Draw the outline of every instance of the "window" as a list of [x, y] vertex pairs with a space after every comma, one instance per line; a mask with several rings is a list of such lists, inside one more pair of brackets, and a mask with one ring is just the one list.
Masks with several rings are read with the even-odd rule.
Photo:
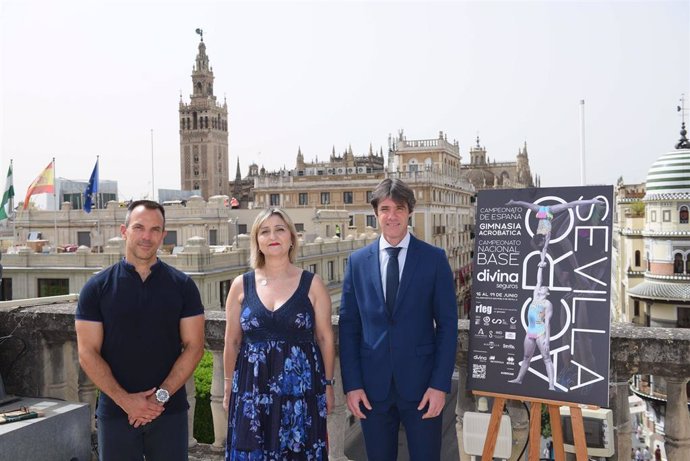
[[685, 270], [686, 274], [690, 274], [690, 252], [687, 256], [686, 254], [686, 266]]
[[651, 222], [656, 222], [657, 220], [657, 214], [656, 210], [652, 210], [651, 213]]
[[172, 245], [176, 246], [178, 245], [177, 240], [177, 231], [169, 230], [168, 230], [163, 242], [163, 245]]
[[295, 228], [297, 232], [304, 232], [304, 223], [295, 223]]
[[4, 301], [8, 300], [12, 300], [12, 278], [2, 278], [0, 285], [0, 300]]
[[308, 267], [308, 271], [309, 271], [316, 274], [317, 272], [317, 264], [310, 264]]
[[376, 220], [376, 216], [374, 215], [367, 215], [366, 218], [366, 226], [373, 227], [371, 228], [376, 228], [377, 221]]
[[673, 271], [674, 274], [682, 274], [684, 269], [683, 259], [681, 254], [677, 252], [674, 256]]
[[326, 205], [330, 203], [330, 192], [321, 192], [321, 204]]
[[269, 201], [270, 206], [280, 206], [280, 198], [279, 194], [270, 194]]
[[679, 223], [682, 224], [688, 224], [688, 207], [686, 206], [682, 206], [679, 211]]
[[224, 280], [219, 283], [220, 297], [220, 306], [221, 310], [225, 309], [225, 302], [228, 295], [232, 280]]
[[209, 232], [209, 245], [218, 245], [217, 241], [218, 241], [217, 237], [218, 233], [217, 229], [210, 229]]
[[248, 233], [247, 228], [247, 224], [239, 224], [238, 227], [238, 233], [241, 234], [246, 234]]
[[671, 220], [671, 211], [669, 210], [663, 210], [662, 213], [662, 221], [665, 222], [670, 222]]
[[352, 191], [347, 191], [343, 192], [343, 203], [348, 204], [352, 204], [353, 202], [353, 195]]
[[348, 225], [351, 227], [354, 227], [354, 215], [349, 215], [349, 221]]
[[371, 203], [371, 202], [373, 195], [373, 191], [367, 191], [366, 194], [366, 199], [367, 203]]
[[638, 250], [636, 250], [635, 253], [635, 266], [638, 267], [641, 265], [641, 252]]
[[678, 307], [677, 310], [677, 328], [690, 328], [690, 308]]
[[61, 295], [65, 295], [69, 293], [69, 279], [38, 279], [38, 297], [56, 296]]
[[80, 246], [85, 246], [90, 247], [91, 245], [91, 239], [90, 232], [88, 231], [78, 231], [77, 234], [77, 245]]
[[639, 317], [640, 313], [639, 304], [639, 300], [634, 300], [634, 315], [635, 317]]
[[308, 193], [299, 193], [299, 205], [304, 206], [308, 205]]
[[327, 280], [329, 281], [333, 281], [334, 279], [334, 261], [330, 260], [332, 261], [328, 261], [327, 266]]

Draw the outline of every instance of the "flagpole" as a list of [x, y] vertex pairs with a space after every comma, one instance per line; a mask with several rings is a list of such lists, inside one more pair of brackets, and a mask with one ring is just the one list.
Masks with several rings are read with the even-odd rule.
[[55, 206], [54, 215], [54, 221], [55, 243], [55, 250], [56, 254], [59, 243], [57, 227], [57, 214], [59, 206], [56, 196], [56, 191], [57, 187], [56, 182], [57, 177], [55, 173], [56, 169], [55, 168], [55, 157], [52, 158], [53, 178], [53, 193]]
[[151, 129], [151, 163], [152, 167], [151, 171], [152, 189], [152, 193], [151, 200], [155, 200], [155, 195], [154, 174], [154, 146], [153, 144], [154, 140], [153, 133], [154, 129]]
[[[12, 226], [13, 241], [13, 245], [16, 245], [18, 240], [15, 235], [16, 229], [16, 215], [14, 212], [14, 208], [13, 197], [14, 196], [10, 197], [8, 202], [9, 206], [8, 208], [9, 212], [9, 216], [11, 220]], [[10, 167], [12, 170], [13, 175], [13, 159], [10, 159]]]
[[[95, 199], [97, 204], [96, 208], [97, 218], [97, 230], [99, 246], [102, 252], [102, 247], [100, 229], [100, 221], [99, 214], [100, 214], [98, 210], [99, 209], [98, 204], [99, 203], [98, 194], [99, 187], [96, 183], [96, 188], [97, 190]], [[97, 155], [97, 159], [96, 168], [98, 169], [99, 167], [99, 155]], [[98, 170], [98, 175], [97, 182], [100, 178], [100, 171]], [[102, 202], [101, 205], [102, 207]]]

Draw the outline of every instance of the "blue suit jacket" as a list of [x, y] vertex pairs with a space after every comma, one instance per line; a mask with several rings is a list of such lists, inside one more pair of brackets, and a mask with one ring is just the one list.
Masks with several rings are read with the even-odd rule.
[[395, 306], [392, 316], [387, 313], [380, 273], [379, 241], [357, 251], [350, 256], [343, 285], [339, 324], [340, 362], [345, 393], [362, 387], [370, 400], [379, 401], [387, 397], [392, 379], [401, 398], [411, 401], [419, 401], [428, 387], [450, 393], [451, 379], [455, 363], [458, 317], [453, 276], [444, 251], [411, 236]]

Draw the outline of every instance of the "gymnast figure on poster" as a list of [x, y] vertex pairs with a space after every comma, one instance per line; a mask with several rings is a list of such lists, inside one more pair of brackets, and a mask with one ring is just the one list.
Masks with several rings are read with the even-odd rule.
[[578, 200], [570, 202], [544, 206], [528, 202], [511, 200], [505, 205], [515, 205], [524, 207], [535, 212], [536, 216], [539, 220], [536, 232], [533, 241], [538, 248], [542, 250], [540, 259], [543, 264], [551, 237], [552, 224], [551, 222], [556, 214], [566, 210], [572, 208], [582, 205], [604, 205], [603, 202], [597, 199], [590, 199], [588, 200]]
[[524, 377], [530, 365], [531, 360], [537, 347], [538, 347], [544, 362], [549, 383], [549, 390], [555, 390], [554, 383], [554, 368], [550, 353], [550, 323], [553, 312], [553, 307], [551, 302], [547, 298], [549, 294], [549, 290], [547, 286], [542, 286], [542, 275], [543, 269], [546, 265], [546, 261], [541, 261], [538, 265], [537, 276], [537, 280], [528, 312], [528, 327], [523, 346], [524, 354], [520, 369], [516, 378], [507, 382], [521, 384]]

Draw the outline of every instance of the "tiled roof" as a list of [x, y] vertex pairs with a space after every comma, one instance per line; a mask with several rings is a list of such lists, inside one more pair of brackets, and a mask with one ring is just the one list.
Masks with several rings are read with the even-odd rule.
[[682, 301], [690, 301], [690, 283], [686, 282], [667, 282], [645, 281], [629, 290], [628, 294], [637, 297], [663, 300]]
[[649, 170], [646, 182], [646, 190], [645, 201], [653, 200], [674, 199], [682, 199], [690, 197], [690, 149], [680, 149], [664, 154], [658, 158]]

